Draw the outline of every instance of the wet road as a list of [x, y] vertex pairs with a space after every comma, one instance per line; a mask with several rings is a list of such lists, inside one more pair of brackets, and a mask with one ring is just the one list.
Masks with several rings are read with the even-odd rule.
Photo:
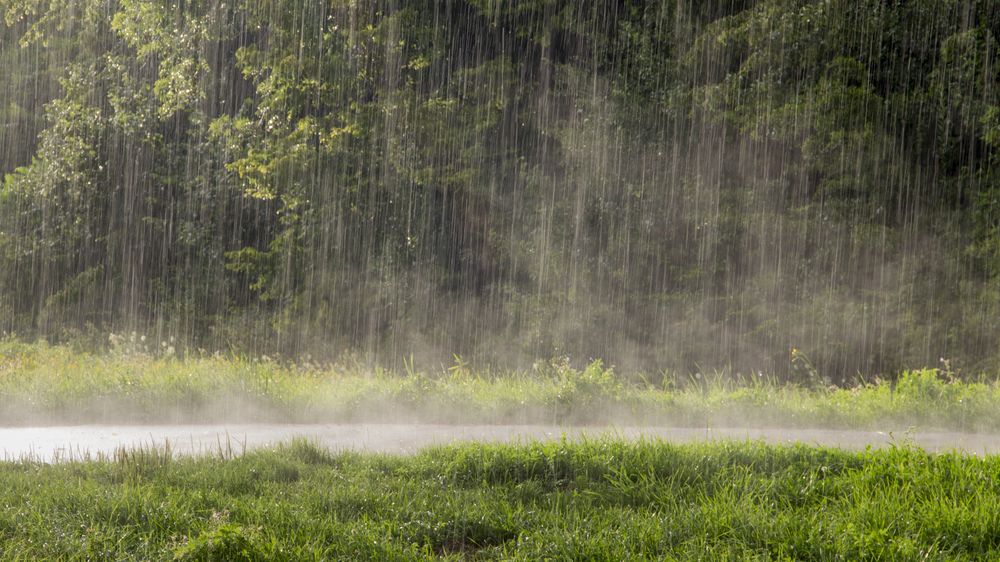
[[729, 428], [701, 428], [510, 426], [488, 425], [475, 426], [364, 424], [347, 425], [231, 424], [227, 425], [156, 425], [134, 426], [97, 425], [0, 428], [0, 454], [9, 461], [27, 457], [47, 461], [110, 454], [122, 447], [162, 446], [168, 443], [175, 454], [211, 454], [225, 452], [238, 454], [246, 450], [274, 445], [298, 437], [307, 439], [331, 450], [350, 450], [402, 454], [412, 453], [426, 446], [468, 441], [519, 442], [560, 439], [563, 435], [571, 439], [609, 435], [632, 439], [649, 438], [678, 443], [726, 440], [758, 440], [773, 444], [801, 443], [811, 445], [857, 449], [907, 443], [935, 452], [956, 451], [979, 455], [1000, 453], [1000, 436], [943, 432], [889, 432], [805, 429]]

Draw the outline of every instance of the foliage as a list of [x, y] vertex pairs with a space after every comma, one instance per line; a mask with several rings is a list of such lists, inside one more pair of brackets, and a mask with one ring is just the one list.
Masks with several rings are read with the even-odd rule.
[[203, 532], [183, 546], [175, 550], [173, 559], [177, 561], [206, 562], [221, 560], [227, 560], [245, 562], [261, 561], [271, 559], [258, 550], [243, 528], [234, 525], [222, 524], [208, 531]]
[[413, 354], [444, 362], [455, 353], [481, 365], [524, 367], [545, 356], [603, 357], [623, 371], [767, 371], [794, 381], [798, 375], [788, 349], [799, 349], [823, 379], [847, 385], [947, 358], [990, 374], [999, 368], [1000, 140], [999, 18], [989, 2], [760, 0], [723, 3], [490, 0], [383, 2], [88, 0], [0, 0], [0, 83], [11, 84], [0, 96], [0, 330], [64, 342], [84, 334], [141, 332], [198, 348], [334, 357], [348, 350], [391, 368]]

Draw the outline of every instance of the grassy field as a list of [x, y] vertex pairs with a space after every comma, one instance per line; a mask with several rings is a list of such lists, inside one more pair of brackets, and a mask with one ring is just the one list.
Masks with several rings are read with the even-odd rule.
[[409, 369], [399, 374], [353, 366], [292, 365], [269, 360], [213, 356], [178, 357], [120, 350], [96, 355], [60, 346], [28, 344], [9, 339], [0, 342], [0, 424], [103, 422], [161, 422], [202, 421], [375, 422], [600, 424], [604, 422], [690, 426], [723, 425], [852, 428], [865, 429], [952, 429], [993, 432], [1000, 428], [1000, 386], [995, 382], [964, 382], [937, 368], [904, 372], [895, 382], [879, 381], [847, 389], [819, 384], [778, 384], [764, 376], [735, 377], [725, 373], [683, 378], [660, 377], [654, 382], [643, 376], [624, 377], [597, 361], [579, 370], [562, 361], [545, 362], [526, 372], [477, 372], [460, 363], [431, 372]]
[[[121, 450], [111, 458], [66, 461], [50, 465], [29, 461], [0, 463], [0, 560], [173, 560], [450, 559], [974, 560], [1000, 557], [1000, 457], [932, 455], [905, 445], [861, 452], [743, 443], [685, 445], [605, 440], [508, 445], [469, 444], [430, 449], [407, 457], [328, 452], [303, 441], [241, 455], [222, 450], [215, 457], [175, 458], [168, 449]], [[526, 372], [477, 372], [460, 362], [431, 373], [411, 368], [402, 373], [213, 356], [186, 356], [123, 348], [100, 354], [8, 339], [0, 342], [0, 423], [231, 420], [314, 421], [416, 421], [446, 423], [621, 423], [818, 426], [884, 429], [886, 425], [994, 431], [1000, 423], [1000, 386], [995, 382], [963, 382], [946, 370], [926, 369], [904, 373], [893, 383], [879, 381], [846, 390], [809, 381], [780, 385], [765, 377], [737, 377], [721, 374], [687, 378], [623, 376], [597, 362], [578, 369], [563, 361], [545, 362]]]
[[755, 443], [674, 446], [655, 442], [586, 441], [512, 445], [472, 444], [431, 449], [411, 457], [332, 454], [304, 442], [230, 458], [176, 459], [159, 450], [121, 452], [110, 459], [44, 465], [27, 462], [0, 464], [0, 559], [138, 560], [501, 559], [542, 560], [712, 559], [717, 560], [994, 560], [1000, 552], [1000, 459], [934, 455], [904, 447], [858, 453], [802, 447], [771, 447]]

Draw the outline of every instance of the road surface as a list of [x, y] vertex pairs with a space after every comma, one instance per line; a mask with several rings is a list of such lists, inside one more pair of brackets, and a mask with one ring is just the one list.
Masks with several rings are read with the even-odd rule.
[[46, 461], [86, 458], [113, 454], [116, 449], [169, 445], [173, 452], [180, 455], [225, 453], [238, 454], [254, 448], [271, 446], [297, 438], [305, 438], [327, 449], [400, 454], [413, 453], [427, 446], [469, 441], [502, 442], [526, 442], [540, 440], [594, 438], [608, 435], [632, 439], [659, 439], [675, 443], [733, 440], [741, 441], [752, 440], [775, 444], [801, 444], [851, 449], [878, 448], [904, 444], [914, 445], [933, 452], [955, 451], [979, 455], [1000, 453], [1000, 436], [991, 435], [942, 432], [910, 432], [745, 428], [573, 427], [529, 425], [406, 425], [396, 424], [306, 425], [284, 424], [231, 424], [225, 425], [92, 425], [0, 428], [0, 456], [8, 460], [29, 458]]

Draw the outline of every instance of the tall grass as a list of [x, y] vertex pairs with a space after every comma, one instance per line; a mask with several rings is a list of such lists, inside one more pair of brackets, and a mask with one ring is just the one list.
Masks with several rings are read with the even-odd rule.
[[533, 370], [518, 372], [478, 372], [461, 362], [429, 372], [410, 366], [400, 374], [355, 365], [289, 364], [273, 360], [190, 354], [185, 357], [132, 350], [93, 354], [66, 347], [24, 343], [9, 339], [0, 342], [0, 424], [99, 422], [161, 422], [204, 421], [373, 422], [599, 424], [603, 423], [699, 426], [780, 426], [854, 428], [933, 428], [990, 431], [1000, 428], [1000, 387], [995, 381], [969, 382], [937, 368], [903, 372], [895, 381], [879, 380], [851, 388], [781, 384], [763, 376], [739, 377], [710, 372], [689, 378], [663, 378], [655, 383], [644, 377], [623, 377], [597, 360], [578, 370], [564, 360], [537, 363]]

